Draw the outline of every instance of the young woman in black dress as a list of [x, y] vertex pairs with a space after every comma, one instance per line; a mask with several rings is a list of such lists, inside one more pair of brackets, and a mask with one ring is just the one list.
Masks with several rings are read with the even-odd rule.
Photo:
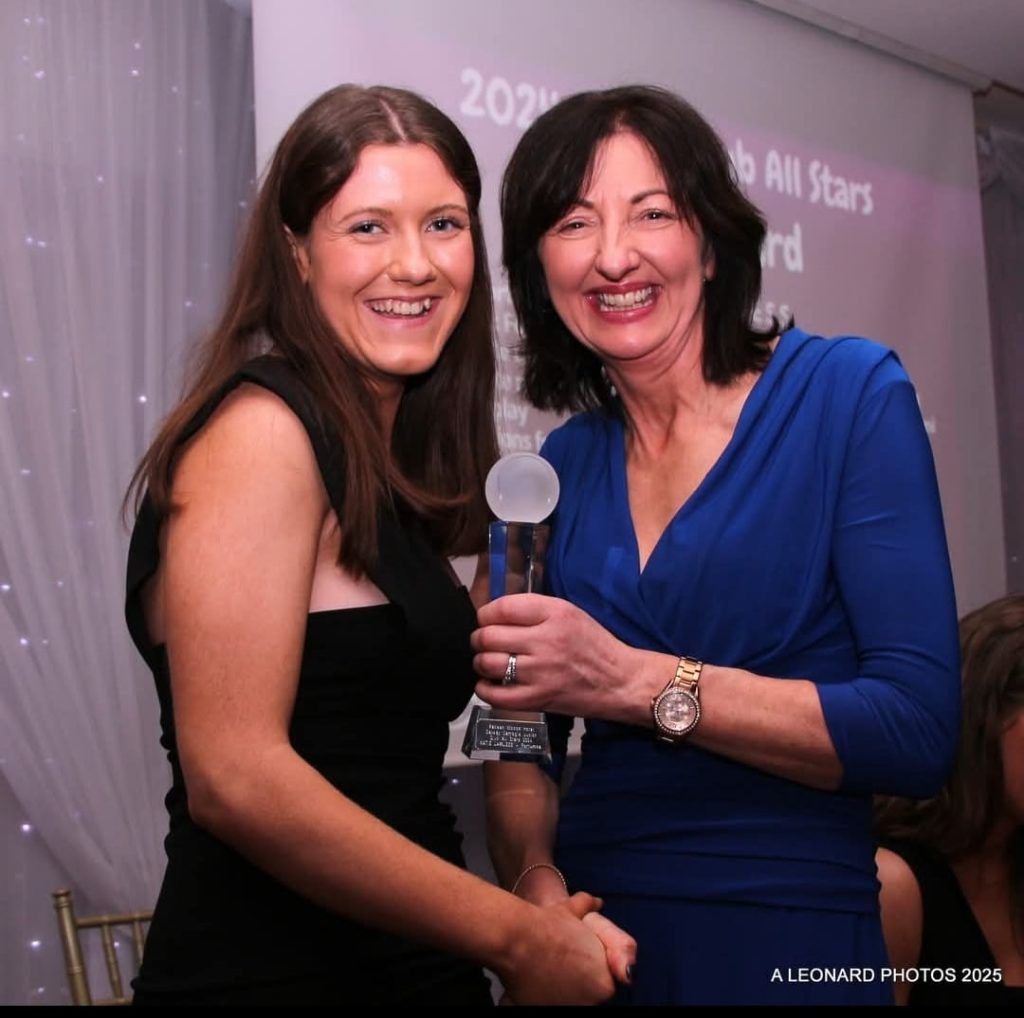
[[137, 515], [128, 570], [127, 617], [134, 640], [154, 673], [172, 776], [167, 869], [135, 990], [137, 1003], [489, 1003], [488, 966], [515, 1002], [595, 1002], [607, 997], [631, 957], [632, 943], [594, 913], [600, 902], [579, 893], [560, 906], [538, 908], [467, 873], [451, 811], [437, 800], [449, 726], [471, 695], [473, 607], [448, 565], [448, 556], [478, 551], [487, 531], [482, 479], [495, 456], [491, 298], [478, 210], [481, 182], [472, 152], [456, 126], [430, 103], [401, 89], [340, 86], [315, 100], [290, 127], [274, 154], [252, 215], [223, 316], [201, 350], [192, 385], [158, 432], [133, 481]]

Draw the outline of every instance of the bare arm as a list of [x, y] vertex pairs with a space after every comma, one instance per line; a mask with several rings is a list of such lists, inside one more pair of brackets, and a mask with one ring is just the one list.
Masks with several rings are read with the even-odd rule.
[[[484, 765], [487, 796], [488, 847], [501, 884], [511, 889], [515, 885], [517, 895], [537, 905], [552, 906], [567, 899], [568, 892], [557, 870], [553, 868], [553, 848], [558, 812], [558, 790], [554, 782], [536, 765], [521, 763], [488, 763]], [[608, 964], [617, 981], [628, 983], [632, 980], [631, 969], [637, 958], [637, 945], [634, 938], [595, 911], [583, 919], [600, 938], [605, 948]]]
[[538, 909], [435, 857], [351, 802], [295, 753], [288, 738], [319, 538], [328, 507], [311, 448], [302, 426], [275, 396], [245, 390], [226, 403], [183, 454], [175, 475], [174, 498], [180, 508], [167, 523], [163, 572], [166, 638], [172, 678], [179, 751], [194, 820], [298, 893], [344, 915], [475, 959], [496, 971], [517, 1002], [583, 1002], [604, 999], [613, 988], [599, 940], [577, 920], [597, 902], [581, 894], [566, 907]]
[[[536, 764], [487, 762], [483, 766], [485, 787], [488, 850], [501, 886], [511, 890], [527, 867], [542, 864], [519, 881], [518, 894], [538, 905], [563, 899], [567, 896], [558, 875], [549, 867], [553, 865], [553, 847], [558, 814], [558, 790], [553, 780]], [[478, 609], [487, 603], [489, 595], [489, 562], [487, 554], [480, 554], [471, 590], [471, 598]]]
[[[883, 930], [891, 967], [895, 969], [916, 968], [920, 960], [923, 920], [923, 912], [920, 888], [912, 870], [903, 858], [887, 849], [879, 848], [875, 853], [880, 884], [880, 902]], [[907, 1005], [912, 984], [898, 980], [894, 987], [896, 1004]]]
[[[500, 883], [526, 900], [542, 906], [554, 905], [566, 899], [568, 892], [553, 864], [553, 848], [558, 815], [559, 791], [554, 781], [539, 767], [533, 764], [488, 762], [484, 764], [488, 850]], [[632, 966], [636, 961], [637, 945], [632, 937], [595, 911], [584, 918], [604, 944], [609, 968], [618, 982], [632, 982]], [[472, 600], [479, 607], [486, 603], [488, 596], [488, 557], [480, 555], [471, 591]]]
[[[510, 889], [527, 867], [538, 864], [553, 865], [552, 851], [558, 812], [558, 793], [554, 782], [537, 765], [522, 763], [485, 763], [484, 768], [486, 791], [488, 846], [500, 883]], [[538, 868], [527, 875], [520, 884], [519, 892], [523, 897], [540, 904], [565, 898], [565, 892], [556, 873], [549, 868]]]

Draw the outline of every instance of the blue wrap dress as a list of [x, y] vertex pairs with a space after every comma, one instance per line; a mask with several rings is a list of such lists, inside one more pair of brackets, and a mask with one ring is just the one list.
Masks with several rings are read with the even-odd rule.
[[[669, 523], [641, 572], [628, 500], [624, 425], [598, 412], [578, 415], [550, 435], [543, 450], [562, 484], [547, 562], [549, 592], [575, 603], [628, 645], [777, 677], [813, 680], [844, 774], [838, 791], [820, 791], [699, 748], [656, 741], [651, 729], [598, 720], [586, 721], [579, 769], [561, 804], [555, 855], [571, 886], [603, 896], [608, 914], [639, 940], [635, 984], [620, 993], [620, 1003], [891, 1003], [879, 917], [871, 824], [872, 792], [926, 797], [940, 788], [954, 755], [959, 722], [957, 612], [932, 454], [913, 387], [894, 352], [857, 336], [829, 339], [787, 330], [747, 399], [732, 438], [714, 467]], [[552, 717], [552, 739], [564, 753], [570, 719]]]

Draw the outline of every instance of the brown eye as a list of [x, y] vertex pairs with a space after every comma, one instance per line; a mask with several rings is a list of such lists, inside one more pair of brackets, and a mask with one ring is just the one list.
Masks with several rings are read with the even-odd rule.
[[464, 224], [456, 218], [448, 216], [433, 219], [429, 225], [428, 229], [434, 232], [445, 233], [450, 233], [462, 230], [465, 228]]
[[356, 235], [367, 236], [374, 235], [382, 231], [383, 227], [379, 222], [373, 221], [364, 221], [353, 225], [348, 232]]

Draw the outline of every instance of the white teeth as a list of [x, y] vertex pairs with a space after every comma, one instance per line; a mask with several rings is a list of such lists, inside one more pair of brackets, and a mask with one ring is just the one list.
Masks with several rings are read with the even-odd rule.
[[645, 303], [651, 296], [653, 292], [653, 286], [648, 286], [641, 289], [625, 293], [598, 293], [598, 299], [601, 306], [607, 308], [621, 309], [632, 308]]
[[412, 317], [424, 314], [429, 310], [432, 304], [432, 298], [425, 298], [419, 301], [406, 301], [390, 299], [369, 302], [370, 308], [376, 312], [380, 313]]

